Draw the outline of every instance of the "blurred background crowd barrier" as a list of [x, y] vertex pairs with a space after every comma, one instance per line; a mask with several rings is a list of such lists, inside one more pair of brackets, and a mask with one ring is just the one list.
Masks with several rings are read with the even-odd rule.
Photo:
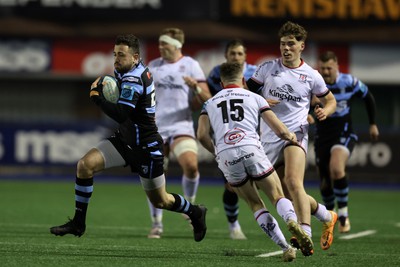
[[[400, 144], [400, 6], [398, 1], [377, 0], [373, 1], [309, 0], [274, 1], [260, 0], [93, 0], [28, 0], [0, 0], [0, 177], [58, 175], [73, 175], [76, 162], [93, 144], [110, 133], [114, 125], [90, 100], [88, 94], [91, 82], [98, 76], [112, 73], [113, 67], [112, 51], [115, 36], [121, 33], [133, 33], [142, 40], [142, 56], [145, 63], [158, 56], [158, 35], [164, 27], [179, 27], [185, 31], [186, 37], [183, 52], [197, 59], [207, 76], [212, 67], [223, 62], [225, 42], [233, 38], [241, 38], [247, 43], [248, 63], [257, 64], [267, 59], [279, 56], [278, 28], [289, 19], [306, 27], [309, 33], [303, 58], [315, 68], [320, 51], [333, 50], [339, 56], [340, 71], [351, 73], [366, 83], [376, 99], [378, 113], [377, 120], [381, 135], [379, 142], [371, 143], [368, 137], [368, 120], [362, 101], [354, 103], [353, 114], [354, 127], [359, 134], [360, 140], [349, 163], [349, 172], [353, 181], [392, 184], [400, 183], [399, 158]], [[200, 150], [200, 166], [203, 176], [219, 179], [220, 175], [211, 155]], [[308, 158], [307, 179], [316, 180], [311, 132], [311, 139]], [[173, 161], [170, 175], [180, 175], [179, 169]], [[117, 171], [109, 175], [128, 175], [128, 171]]]

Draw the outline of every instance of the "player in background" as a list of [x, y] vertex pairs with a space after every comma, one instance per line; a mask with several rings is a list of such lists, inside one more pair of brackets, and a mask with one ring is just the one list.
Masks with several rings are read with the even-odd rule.
[[[165, 157], [164, 168], [167, 173], [169, 155], [173, 153], [183, 171], [182, 180], [183, 191], [185, 198], [194, 203], [199, 183], [200, 177], [197, 154], [198, 150], [193, 124], [192, 113], [195, 109], [200, 109], [204, 101], [211, 97], [206, 81], [205, 75], [198, 62], [189, 56], [184, 56], [182, 52], [182, 47], [185, 40], [183, 30], [176, 28], [165, 28], [159, 37], [159, 47], [160, 57], [151, 61], [149, 67], [154, 79], [156, 94], [157, 95], [156, 102], [157, 107], [156, 116], [156, 123], [163, 141]], [[155, 207], [149, 203], [152, 222], [152, 227], [148, 237], [151, 238], [160, 238], [163, 232], [162, 214], [162, 210]]]
[[[328, 87], [336, 99], [337, 103], [336, 111], [327, 119], [322, 121], [316, 120], [315, 148], [316, 162], [317, 169], [320, 177], [320, 192], [325, 205], [330, 211], [335, 209], [335, 199], [337, 203], [339, 222], [339, 232], [346, 233], [350, 231], [350, 224], [348, 212], [348, 196], [349, 192], [348, 177], [346, 173], [346, 164], [358, 139], [352, 127], [351, 112], [351, 105], [354, 99], [358, 98], [364, 101], [369, 121], [369, 133], [372, 141], [377, 141], [379, 136], [379, 131], [375, 119], [376, 108], [374, 97], [366, 85], [361, 81], [350, 74], [340, 73], [337, 56], [331, 51], [326, 51], [319, 56], [319, 71]], [[314, 105], [322, 105], [315, 97]]]
[[[224, 177], [225, 185], [225, 189], [223, 195], [223, 200], [224, 210], [228, 221], [230, 233], [230, 238], [237, 240], [243, 240], [247, 238], [242, 231], [240, 224], [238, 220], [239, 212], [239, 199], [236, 193], [232, 189]], [[229, 41], [226, 45], [225, 50], [225, 58], [227, 63], [237, 62], [243, 66], [243, 75], [246, 80], [250, 78], [256, 69], [255, 65], [248, 64], [246, 61], [246, 49], [245, 45], [243, 41], [239, 39], [234, 39]], [[220, 74], [220, 69], [221, 65], [217, 65], [212, 69], [207, 78], [207, 83], [209, 87], [210, 91], [213, 96], [222, 90]]]
[[[246, 80], [250, 78], [253, 74], [257, 67], [257, 66], [250, 64], [246, 62], [247, 55], [246, 51], [247, 49], [243, 41], [239, 39], [233, 39], [228, 42], [225, 47], [225, 55], [226, 62], [237, 62], [243, 65], [243, 75]], [[222, 90], [220, 74], [220, 65], [216, 65], [210, 72], [207, 78], [207, 83], [209, 87], [210, 91], [213, 96], [221, 90]]]
[[[241, 198], [245, 200], [252, 211], [256, 220], [260, 227], [283, 251], [283, 261], [292, 261], [296, 256], [296, 252], [286, 241], [277, 221], [266, 208], [258, 192], [258, 188], [264, 192], [286, 223], [290, 232], [295, 235], [302, 248], [306, 250], [312, 248], [311, 238], [304, 232], [299, 224], [291, 201], [284, 197], [280, 181], [272, 165], [265, 154], [257, 131], [260, 114], [264, 121], [281, 140], [288, 144], [297, 144], [295, 133], [289, 131], [285, 125], [281, 122], [271, 110], [266, 100], [260, 96], [244, 89], [243, 68], [242, 64], [235, 62], [230, 63], [226, 62], [220, 66], [221, 82], [224, 89], [205, 102], [199, 118], [197, 136], [202, 145], [216, 157], [218, 166], [233, 189]], [[209, 133], [211, 129], [214, 131], [214, 143]]]
[[180, 195], [166, 192], [165, 177], [163, 171], [163, 154], [162, 139], [157, 130], [155, 122], [155, 104], [154, 97], [155, 91], [152, 77], [147, 67], [143, 63], [140, 57], [139, 40], [136, 36], [129, 34], [117, 36], [114, 48], [114, 73], [120, 85], [121, 93], [117, 104], [106, 101], [102, 93], [103, 84], [99, 82], [100, 77], [95, 80], [91, 86], [90, 96], [94, 103], [100, 107], [102, 111], [117, 122], [119, 127], [112, 136], [100, 142], [78, 161], [75, 186], [75, 217], [69, 220], [66, 224], [49, 228], [52, 234], [62, 236], [66, 234], [72, 234], [79, 237], [85, 232], [87, 208], [93, 191], [93, 178], [95, 174], [105, 169], [120, 166], [130, 166], [132, 171], [139, 174], [141, 183], [150, 201], [158, 208], [183, 213], [190, 217], [193, 228], [195, 241], [201, 241], [206, 233], [206, 223], [205, 218], [207, 209], [202, 206], [193, 205]]
[[[327, 250], [332, 245], [334, 228], [338, 215], [332, 211], [328, 211], [325, 206], [317, 203], [315, 199], [307, 195], [304, 186], [304, 176], [308, 143], [308, 125], [307, 118], [312, 95], [316, 95], [324, 105], [315, 109], [316, 118], [322, 121], [335, 111], [336, 103], [334, 96], [329, 90], [320, 74], [312, 68], [301, 58], [301, 54], [305, 47], [307, 32], [302, 26], [289, 21], [282, 26], [279, 31], [281, 57], [274, 60], [267, 61], [259, 65], [252, 78], [247, 81], [247, 85], [250, 90], [260, 94], [267, 100], [277, 117], [292, 131], [296, 133], [298, 144], [288, 144], [276, 136], [266, 123], [261, 122], [261, 140], [268, 157], [276, 169], [281, 180], [285, 194], [292, 201], [300, 223], [305, 232], [311, 237], [311, 212], [319, 220], [323, 222], [323, 230], [320, 242], [322, 249]], [[301, 251], [306, 256], [313, 255], [313, 249]], [[297, 247], [295, 238], [292, 238], [292, 244]]]

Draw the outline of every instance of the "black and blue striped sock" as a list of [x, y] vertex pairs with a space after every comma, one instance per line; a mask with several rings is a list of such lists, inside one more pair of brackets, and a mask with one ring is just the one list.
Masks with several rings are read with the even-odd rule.
[[89, 201], [91, 197], [93, 190], [93, 178], [85, 179], [80, 178], [76, 177], [75, 190], [75, 212], [74, 221], [79, 224], [85, 225], [87, 209]]
[[239, 210], [239, 199], [236, 193], [232, 192], [225, 188], [225, 190], [223, 194], [223, 201], [225, 213], [229, 222], [233, 223], [238, 220]]
[[193, 205], [182, 196], [178, 194], [172, 193], [170, 194], [173, 195], [175, 199], [175, 201], [173, 205], [170, 210], [173, 211], [180, 213], [183, 213], [187, 215], [192, 218], [192, 217], [196, 218], [201, 216], [201, 211], [197, 206]]
[[334, 191], [335, 197], [336, 195], [336, 200], [338, 204], [338, 209], [348, 206], [348, 197], [349, 189], [347, 176], [345, 176], [335, 181], [334, 181], [333, 185]]

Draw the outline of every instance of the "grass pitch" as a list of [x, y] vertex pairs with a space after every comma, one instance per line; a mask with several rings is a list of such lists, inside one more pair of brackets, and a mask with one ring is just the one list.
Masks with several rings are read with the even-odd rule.
[[[0, 266], [152, 266], [230, 266], [304, 266], [400, 266], [400, 215], [398, 205], [400, 201], [400, 192], [393, 190], [373, 190], [350, 188], [350, 210], [352, 229], [350, 234], [339, 234], [336, 228], [334, 242], [330, 250], [324, 251], [319, 246], [321, 223], [312, 219], [313, 235], [315, 250], [313, 257], [305, 257], [298, 251], [296, 260], [291, 263], [282, 263], [280, 254], [274, 255], [279, 249], [260, 229], [248, 207], [241, 200], [239, 221], [249, 240], [239, 241], [230, 240], [227, 224], [222, 205], [223, 185], [200, 185], [197, 200], [208, 207], [207, 221], [208, 229], [205, 239], [201, 243], [194, 242], [191, 228], [180, 214], [164, 211], [164, 234], [161, 240], [146, 239], [150, 226], [149, 210], [145, 196], [140, 184], [124, 182], [115, 183], [105, 182], [100, 179], [95, 180], [94, 192], [89, 206], [86, 233], [80, 238], [72, 236], [57, 237], [49, 234], [49, 227], [65, 223], [68, 216], [73, 217], [74, 211], [74, 178], [69, 181], [0, 181]], [[289, 240], [290, 236], [282, 220], [265, 198], [267, 205], [280, 224], [282, 230]], [[171, 184], [166, 188], [171, 192], [181, 193], [180, 185]], [[308, 188], [308, 193], [320, 199], [318, 191], [314, 188]]]

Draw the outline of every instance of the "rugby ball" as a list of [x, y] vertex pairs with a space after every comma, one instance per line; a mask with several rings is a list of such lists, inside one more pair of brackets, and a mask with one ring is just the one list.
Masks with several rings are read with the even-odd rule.
[[116, 104], [119, 98], [120, 92], [118, 85], [118, 81], [112, 76], [108, 75], [106, 75], [102, 77], [102, 83], [103, 85], [102, 92], [105, 99], [110, 102]]

